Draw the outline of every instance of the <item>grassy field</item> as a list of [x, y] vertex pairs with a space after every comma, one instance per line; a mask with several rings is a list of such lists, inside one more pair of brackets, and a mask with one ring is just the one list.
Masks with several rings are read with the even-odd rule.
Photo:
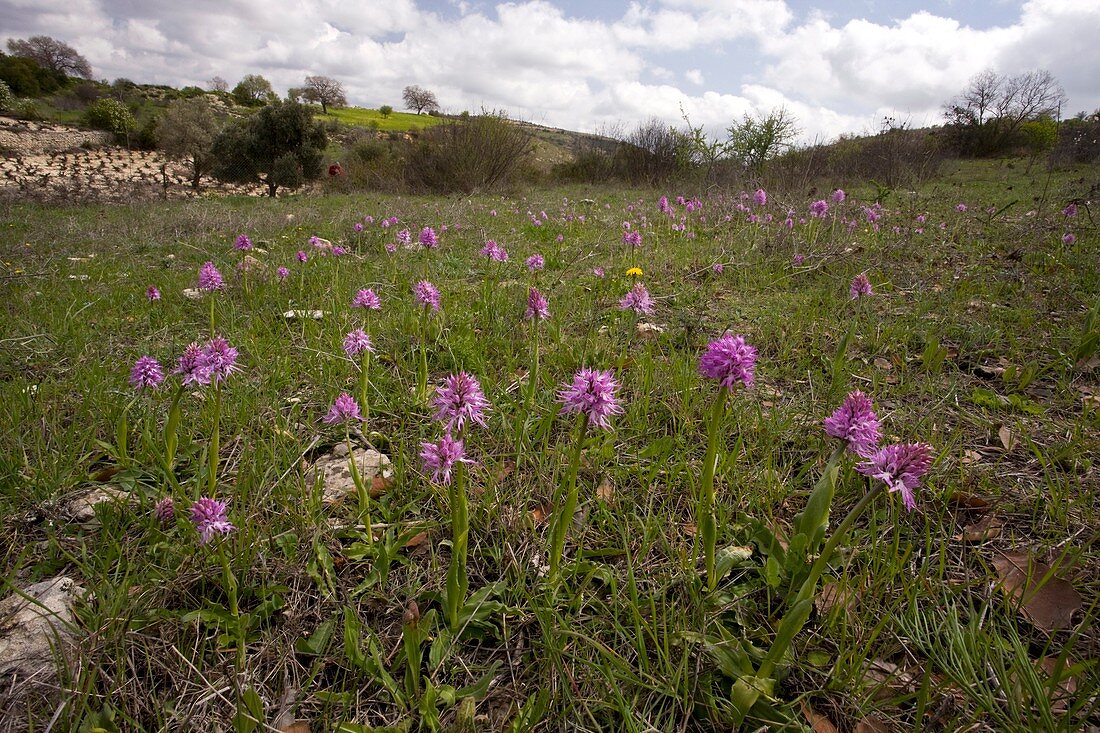
[[[1100, 371], [1100, 241], [1089, 209], [1063, 210], [1098, 179], [1094, 168], [1024, 176], [1026, 161], [961, 164], [922, 190], [893, 192], [876, 207], [870, 186], [849, 191], [846, 199], [773, 193], [762, 206], [747, 192], [644, 191], [586, 187], [450, 199], [371, 195], [203, 200], [114, 207], [4, 206], [0, 253], [3, 294], [0, 361], [0, 533], [5, 591], [65, 573], [91, 592], [76, 606], [79, 662], [61, 677], [62, 696], [0, 709], [54, 730], [277, 730], [296, 717], [315, 731], [717, 731], [750, 730], [1072, 731], [1098, 724], [1098, 682]], [[933, 461], [908, 510], [822, 427], [853, 389], [872, 398], [885, 444], [928, 443]], [[461, 429], [467, 459], [448, 486], [419, 457], [445, 434], [425, 396], [459, 370], [477, 377], [489, 404], [484, 424]], [[342, 442], [374, 446], [391, 457], [395, 474], [332, 506], [306, 478], [308, 464]], [[190, 342], [207, 343], [212, 331], [239, 350], [238, 371], [207, 387], [169, 375], [161, 389], [138, 390], [127, 383], [136, 360], [150, 355], [170, 372]], [[562, 412], [558, 394], [582, 366], [612, 372], [622, 409], [603, 429]], [[754, 383], [726, 391], [699, 371], [700, 356], [727, 331], [756, 347]], [[189, 513], [202, 495], [226, 501], [233, 530], [204, 544]], [[94, 525], [71, 522], [66, 502], [106, 483], [129, 492], [129, 500], [99, 505]], [[367, 421], [323, 422], [341, 392], [358, 397]], [[226, 289], [188, 299], [206, 261], [225, 274]], [[345, 335], [362, 327], [376, 349], [369, 362], [344, 354]], [[621, 309], [620, 300], [639, 282], [653, 298], [652, 315]], [[413, 285], [429, 279], [442, 294], [438, 313], [413, 301]], [[438, 248], [404, 248], [396, 235], [431, 226]], [[530, 286], [546, 294], [550, 318], [524, 320]], [[381, 297], [380, 311], [351, 308], [354, 294], [369, 287]], [[864, 272], [873, 292], [853, 301], [849, 285]], [[509, 252], [505, 263], [480, 254], [490, 238]], [[168, 449], [173, 401], [178, 400], [178, 445]], [[309, 240], [316, 235], [349, 250], [337, 257]], [[707, 465], [713, 466], [714, 510], [706, 510]], [[159, 521], [153, 506], [169, 496], [175, 511]], [[817, 198], [829, 207], [819, 219], [807, 213]], [[580, 499], [572, 509], [567, 494], [575, 474]], [[320, 320], [284, 315], [318, 309]], [[241, 233], [257, 248], [233, 249]], [[713, 570], [705, 558], [714, 526]], [[551, 548], [565, 537], [560, 566]]]
[[419, 115], [395, 111], [387, 117], [383, 117], [376, 109], [369, 109], [354, 107], [332, 108], [327, 115], [317, 115], [317, 119], [322, 121], [334, 119], [344, 124], [353, 126], [364, 127], [386, 131], [404, 132], [413, 129], [424, 129], [434, 126], [443, 122], [443, 118], [429, 115]]

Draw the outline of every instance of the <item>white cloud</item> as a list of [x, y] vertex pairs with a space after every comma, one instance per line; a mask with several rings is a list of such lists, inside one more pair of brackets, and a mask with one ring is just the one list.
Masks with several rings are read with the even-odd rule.
[[98, 76], [171, 84], [200, 84], [217, 74], [233, 83], [247, 73], [262, 73], [280, 90], [299, 85], [307, 74], [327, 74], [342, 80], [353, 104], [399, 106], [402, 87], [414, 83], [434, 90], [444, 107], [453, 110], [503, 109], [539, 122], [586, 130], [618, 121], [629, 127], [652, 115], [677, 125], [684, 114], [718, 132], [747, 113], [787, 106], [811, 138], [870, 129], [887, 113], [920, 124], [937, 120], [939, 107], [976, 73], [989, 65], [1008, 74], [1043, 66], [1065, 84], [1073, 110], [1100, 107], [1095, 71], [1100, 67], [1100, 46], [1093, 37], [1100, 26], [1100, 4], [1094, 0], [1028, 0], [1019, 11], [1005, 7], [1000, 25], [978, 30], [945, 16], [920, 10], [894, 21], [851, 20], [840, 24], [819, 10], [797, 15], [785, 0], [638, 0], [622, 4], [617, 18], [601, 5], [602, 20], [571, 15], [548, 0], [517, 0], [492, 4], [453, 0], [447, 13], [434, 13], [410, 0], [375, 2], [265, 0], [0, 0], [7, 33], [17, 38], [44, 32], [67, 41], [87, 56]]

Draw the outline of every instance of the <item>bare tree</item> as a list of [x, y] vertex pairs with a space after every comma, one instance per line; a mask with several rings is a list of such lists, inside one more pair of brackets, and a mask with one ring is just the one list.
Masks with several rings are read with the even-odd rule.
[[87, 60], [68, 44], [48, 36], [33, 36], [26, 40], [18, 39], [10, 39], [7, 44], [9, 51], [15, 56], [30, 58], [41, 66], [59, 74], [92, 79], [92, 70]]
[[302, 97], [307, 101], [321, 104], [323, 114], [327, 114], [327, 107], [330, 105], [338, 107], [346, 106], [347, 102], [345, 90], [340, 82], [328, 76], [315, 75], [306, 77]]
[[948, 121], [951, 134], [959, 151], [965, 154], [984, 155], [1001, 151], [1014, 143], [1024, 123], [1046, 117], [1056, 118], [1066, 98], [1063, 88], [1049, 71], [1036, 70], [1012, 76], [999, 75], [990, 68], [971, 78], [963, 92], [945, 105], [945, 116]]
[[229, 90], [228, 82], [223, 78], [219, 76], [215, 76], [208, 81], [208, 85], [211, 90], [217, 92], [225, 92]]
[[404, 88], [402, 97], [407, 109], [414, 110], [416, 114], [420, 114], [426, 110], [430, 112], [439, 110], [439, 105], [434, 93], [415, 85], [411, 85]]
[[766, 115], [756, 115], [746, 114], [741, 122], [734, 125], [727, 129], [728, 136], [726, 144], [726, 149], [732, 157], [741, 161], [747, 168], [758, 172], [763, 169], [765, 162], [789, 148], [800, 133], [796, 120], [785, 108], [781, 107], [771, 111]]

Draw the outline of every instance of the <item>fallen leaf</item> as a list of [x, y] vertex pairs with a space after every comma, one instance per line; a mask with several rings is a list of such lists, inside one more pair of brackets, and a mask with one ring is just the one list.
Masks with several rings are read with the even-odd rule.
[[965, 527], [962, 532], [954, 536], [955, 541], [970, 542], [983, 542], [999, 537], [1002, 525], [1002, 521], [992, 513], [988, 513], [978, 521]]
[[1039, 629], [1051, 631], [1072, 627], [1072, 617], [1083, 605], [1082, 599], [1070, 582], [1053, 575], [1050, 567], [1029, 557], [1025, 552], [1007, 552], [992, 561], [999, 577], [999, 583], [1005, 592], [1018, 607], [1023, 616]]
[[891, 729], [881, 718], [876, 715], [868, 715], [859, 720], [855, 727], [855, 733], [890, 733]]
[[869, 687], [874, 687], [873, 695], [874, 699], [879, 700], [893, 697], [900, 693], [911, 694], [920, 688], [920, 682], [918, 678], [909, 672], [888, 661], [875, 659], [871, 662], [864, 676], [864, 682]]
[[973, 450], [965, 450], [961, 462], [965, 465], [972, 465], [981, 461], [985, 457], [980, 452]]
[[281, 733], [310, 733], [310, 727], [308, 721], [302, 720], [297, 720], [285, 726], [278, 729]]
[[852, 592], [836, 583], [825, 583], [814, 600], [814, 605], [819, 614], [826, 615], [836, 608], [842, 608], [845, 612], [850, 614], [854, 610], [856, 603], [856, 597]]
[[615, 494], [613, 485], [608, 477], [604, 477], [598, 486], [596, 492], [597, 498], [601, 501], [608, 504], [614, 504]]
[[697, 532], [697, 525], [693, 522], [687, 522], [682, 525], [685, 534], [691, 537], [695, 536]]
[[948, 499], [948, 503], [967, 509], [987, 509], [989, 506], [989, 501], [979, 496], [959, 491], [954, 491]]
[[1064, 713], [1072, 702], [1077, 692], [1078, 686], [1076, 678], [1067, 674], [1068, 669], [1074, 665], [1070, 659], [1065, 660], [1055, 680], [1055, 673], [1058, 666], [1058, 657], [1046, 656], [1040, 660], [1037, 664], [1047, 678], [1054, 682], [1050, 689], [1050, 700], [1052, 704], [1052, 711]]
[[1002, 445], [1006, 451], [1011, 451], [1016, 443], [1016, 439], [1011, 430], [1006, 426], [1001, 426], [997, 433], [999, 437]]
[[826, 716], [816, 712], [804, 699], [801, 703], [801, 710], [804, 717], [811, 726], [814, 733], [838, 733], [838, 730]]
[[876, 357], [873, 361], [875, 367], [881, 370], [886, 371], [892, 371], [893, 367], [890, 361], [882, 357]]
[[430, 537], [426, 530], [418, 533], [407, 540], [404, 546], [407, 549], [411, 549], [416, 548], [426, 543]]
[[376, 475], [372, 480], [369, 490], [369, 494], [371, 498], [378, 498], [384, 494], [389, 489], [392, 484], [392, 479], [389, 479], [381, 475]]
[[530, 516], [533, 522], [536, 526], [543, 523], [548, 519], [552, 512], [552, 506], [548, 503], [536, 507], [530, 511]]
[[99, 483], [104, 483], [108, 481], [116, 475], [123, 469], [119, 466], [108, 466], [99, 470], [91, 476], [93, 480]]

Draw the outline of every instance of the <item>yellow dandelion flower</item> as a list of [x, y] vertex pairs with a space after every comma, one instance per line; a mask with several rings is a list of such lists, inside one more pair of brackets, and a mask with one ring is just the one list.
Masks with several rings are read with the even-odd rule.
[[626, 275], [629, 276], [639, 277], [643, 276], [643, 272], [641, 268], [637, 267], [632, 267], [626, 270]]

